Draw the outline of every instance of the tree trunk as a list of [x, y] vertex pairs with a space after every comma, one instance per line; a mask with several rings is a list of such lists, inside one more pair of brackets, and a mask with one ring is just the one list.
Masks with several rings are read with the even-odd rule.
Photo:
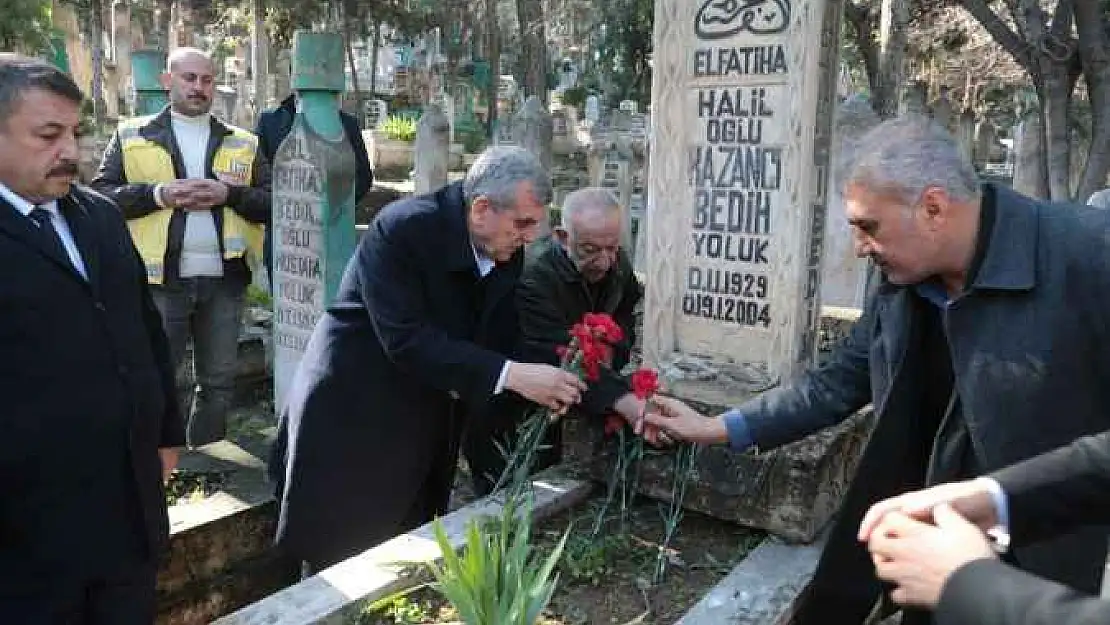
[[99, 129], [105, 122], [104, 77], [104, 38], [105, 34], [103, 8], [102, 0], [90, 0], [90, 14], [89, 31], [91, 55], [91, 96], [93, 107], [93, 115], [96, 128]]
[[255, 109], [259, 114], [269, 106], [267, 91], [268, 63], [268, 38], [265, 26], [265, 13], [264, 0], [251, 0], [252, 19], [251, 36], [251, 56], [252, 84], [254, 92]]
[[1066, 68], [1054, 68], [1046, 59], [1041, 64], [1047, 71], [1038, 88], [1038, 94], [1042, 105], [1041, 112], [1043, 124], [1046, 168], [1046, 180], [1049, 198], [1054, 201], [1066, 201], [1071, 199], [1070, 178], [1070, 164], [1071, 160], [1070, 139], [1068, 120], [1068, 109], [1071, 97], [1070, 84], [1066, 74]]
[[497, 0], [486, 0], [486, 32], [489, 44], [490, 82], [487, 89], [487, 115], [488, 133], [491, 143], [494, 138], [495, 129], [498, 116], [498, 97], [501, 71], [500, 64], [500, 39]]
[[878, 84], [872, 104], [877, 114], [882, 118], [887, 119], [895, 116], [899, 108], [900, 90], [904, 80], [904, 67], [907, 44], [907, 29], [909, 21], [909, 0], [883, 0], [881, 4]]
[[[362, 93], [359, 87], [359, 81], [352, 43], [351, 12], [347, 10], [351, 7], [344, 3], [342, 7], [342, 12], [341, 16], [344, 45], [348, 64], [350, 68], [352, 80], [352, 89], [354, 93], [356, 106], [356, 111], [355, 115], [356, 119], [362, 120], [364, 110]], [[360, 120], [359, 127], [363, 126]]]
[[381, 38], [381, 22], [376, 17], [374, 21], [371, 55], [371, 70], [369, 90], [371, 97], [376, 97], [377, 89], [376, 80], [376, 76], [378, 64], [378, 57]]
[[872, 105], [877, 111], [876, 104], [880, 87], [880, 68], [879, 51], [871, 36], [874, 25], [871, 12], [867, 0], [861, 4], [850, 1], [845, 2], [844, 19], [848, 21], [854, 35], [854, 41], [862, 58], [869, 89], [872, 94]]
[[516, 0], [517, 13], [522, 53], [523, 85], [526, 96], [537, 95], [546, 107], [548, 101], [547, 78], [547, 53], [544, 14], [542, 0]]
[[1110, 169], [1110, 52], [1106, 49], [1110, 43], [1106, 34], [1107, 20], [1098, 0], [1074, 0], [1075, 21], [1078, 34], [1078, 51], [1090, 101], [1092, 117], [1092, 133], [1088, 158], [1076, 194], [1076, 199], [1085, 202], [1093, 192], [1106, 187], [1107, 173]]
[[155, 11], [154, 22], [154, 30], [151, 34], [150, 46], [158, 48], [168, 53], [171, 46], [170, 34], [174, 0], [157, 0], [157, 7]]

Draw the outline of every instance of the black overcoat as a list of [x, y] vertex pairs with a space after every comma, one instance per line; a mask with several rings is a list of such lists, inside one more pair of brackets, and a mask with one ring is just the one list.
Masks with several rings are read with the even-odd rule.
[[134, 248], [123, 216], [113, 201], [88, 189], [76, 186], [58, 202], [88, 272], [87, 282], [60, 249], [50, 248], [28, 218], [0, 198], [0, 423], [0, 596], [39, 584], [52, 588], [118, 572], [137, 556], [145, 561], [163, 552], [168, 539], [168, 521], [158, 448], [185, 444], [167, 341], [147, 284], [145, 267]]
[[277, 542], [290, 555], [319, 567], [340, 561], [427, 520], [446, 506], [461, 436], [470, 416], [487, 412], [507, 355], [513, 354], [519, 332], [513, 295], [523, 262], [522, 250], [481, 280], [466, 224], [466, 207], [459, 182], [429, 194], [404, 199], [385, 207], [373, 222], [348, 265], [335, 300], [317, 325], [288, 391], [271, 460], [271, 476], [277, 481], [281, 503]]

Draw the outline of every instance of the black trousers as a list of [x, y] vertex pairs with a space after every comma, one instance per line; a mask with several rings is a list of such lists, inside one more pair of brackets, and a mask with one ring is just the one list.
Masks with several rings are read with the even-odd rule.
[[0, 587], [0, 622], [23, 625], [152, 625], [155, 619], [156, 607], [156, 565], [144, 564], [129, 568], [118, 574], [98, 576], [78, 582], [47, 581], [47, 586], [40, 589], [8, 594]]

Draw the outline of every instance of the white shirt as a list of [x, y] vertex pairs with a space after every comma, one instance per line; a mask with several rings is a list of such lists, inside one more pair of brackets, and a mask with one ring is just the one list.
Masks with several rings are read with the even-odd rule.
[[[479, 250], [472, 242], [471, 245], [479, 274], [483, 279], [495, 268], [495, 261], [491, 258]], [[502, 368], [494, 390], [494, 395], [498, 395], [504, 390], [504, 386], [507, 379], [509, 368], [513, 361], [507, 359]]]
[[33, 204], [13, 192], [4, 184], [0, 182], [0, 196], [13, 206], [30, 221], [30, 212], [37, 206], [47, 210], [50, 216], [51, 222], [61, 241], [73, 266], [84, 278], [88, 280], [87, 270], [65, 218], [60, 212], [55, 201], [38, 205]]
[[[187, 211], [180, 263], [180, 274], [183, 278], [202, 276], [221, 277], [223, 273], [223, 263], [219, 246], [219, 234], [211, 211]], [[175, 140], [181, 153], [187, 179], [206, 179], [206, 167], [207, 147], [211, 130], [210, 115], [206, 114], [194, 117], [189, 117], [171, 111], [171, 122]]]

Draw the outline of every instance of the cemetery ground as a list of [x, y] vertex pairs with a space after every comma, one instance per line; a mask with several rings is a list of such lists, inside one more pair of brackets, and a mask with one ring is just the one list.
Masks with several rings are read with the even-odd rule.
[[[674, 624], [763, 539], [765, 534], [687, 510], [669, 550], [667, 574], [658, 585], [651, 582], [663, 526], [659, 500], [638, 496], [623, 528], [615, 504], [609, 506], [606, 524], [595, 538], [592, 527], [605, 497], [605, 484], [595, 484], [585, 501], [539, 522], [532, 532], [536, 552], [546, 555], [569, 528], [570, 534], [558, 568], [559, 583], [540, 625], [622, 624]], [[210, 447], [183, 453], [181, 465], [172, 478], [168, 496], [172, 502], [192, 508], [204, 505], [206, 498], [247, 489], [262, 497], [270, 498], [269, 487], [261, 473], [276, 427], [269, 384], [240, 389], [240, 405], [229, 417], [228, 440], [252, 460], [250, 469], [230, 468], [219, 461], [222, 449]], [[420, 572], [414, 576], [412, 589], [364, 606], [357, 625], [408, 625], [459, 622], [448, 603], [429, 586], [430, 577]], [[450, 507], [456, 510], [474, 501], [468, 469], [462, 461]], [[560, 475], [587, 480], [586, 471], [567, 464], [558, 468]]]
[[[595, 518], [604, 498], [604, 487], [600, 487], [582, 504], [542, 521], [534, 530], [533, 544], [537, 552], [546, 556], [569, 528], [571, 532], [558, 567], [558, 585], [539, 625], [630, 624], [674, 624], [761, 541], [764, 533], [748, 530], [693, 512], [687, 512], [672, 544], [667, 551], [669, 564], [665, 578], [658, 585], [651, 582], [663, 526], [658, 501], [639, 497], [623, 530], [614, 517], [597, 537], [591, 535]], [[394, 595], [366, 607], [359, 625], [403, 625], [459, 623], [457, 614], [441, 596], [427, 585], [420, 585], [415, 591]]]

